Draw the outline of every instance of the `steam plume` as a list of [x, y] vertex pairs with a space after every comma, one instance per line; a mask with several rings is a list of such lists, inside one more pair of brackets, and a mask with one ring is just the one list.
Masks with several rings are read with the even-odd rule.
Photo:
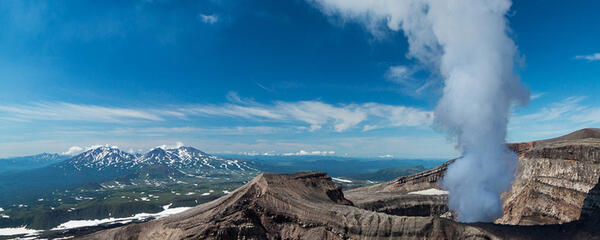
[[402, 30], [409, 42], [409, 56], [417, 60], [432, 70], [437, 71], [444, 79], [443, 95], [436, 109], [436, 124], [442, 129], [449, 132], [451, 136], [456, 138], [458, 147], [464, 155], [448, 168], [443, 184], [450, 192], [449, 199], [449, 206], [458, 213], [459, 220], [467, 222], [482, 221], [491, 221], [502, 215], [502, 204], [500, 194], [509, 189], [517, 166], [517, 157], [507, 149], [505, 144], [506, 130], [511, 105], [517, 103], [525, 104], [529, 98], [529, 93], [521, 84], [518, 77], [514, 72], [514, 61], [517, 50], [515, 44], [507, 35], [507, 20], [505, 16], [511, 5], [511, 0], [313, 0], [326, 14], [340, 16], [344, 19], [354, 19], [364, 22], [375, 36], [382, 34], [389, 30], [396, 31]]

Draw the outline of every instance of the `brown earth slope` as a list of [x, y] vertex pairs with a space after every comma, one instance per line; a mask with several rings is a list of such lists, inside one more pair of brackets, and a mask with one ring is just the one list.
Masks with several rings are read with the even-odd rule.
[[436, 217], [407, 217], [391, 215], [364, 210], [353, 206], [351, 202], [344, 198], [340, 186], [336, 185], [325, 173], [308, 172], [289, 175], [281, 174], [262, 174], [246, 185], [223, 197], [180, 214], [157, 220], [104, 231], [85, 237], [89, 239], [363, 239], [388, 239], [392, 238], [415, 239], [459, 239], [478, 238], [478, 236], [493, 236], [483, 230]]
[[[209, 203], [201, 205], [185, 212], [165, 218], [138, 224], [133, 224], [84, 236], [83, 239], [545, 239], [598, 239], [595, 227], [581, 223], [575, 223], [560, 225], [526, 226], [497, 225], [488, 223], [464, 224], [437, 217], [413, 217], [390, 215], [357, 208], [345, 198], [339, 186], [335, 185], [325, 173], [308, 172], [293, 174], [262, 174], [244, 186], [229, 194]], [[592, 204], [589, 211], [593, 216], [598, 210]]]
[[591, 188], [597, 183], [600, 176], [600, 138], [585, 138], [583, 139], [562, 140], [540, 144], [534, 144], [534, 147], [520, 154], [519, 160], [520, 168], [510, 191], [504, 195], [504, 216], [497, 220], [498, 223], [527, 225], [542, 224], [549, 224], [569, 222], [579, 218], [583, 202]]
[[352, 189], [344, 192], [345, 196], [350, 200], [358, 207], [368, 210], [403, 216], [443, 216], [448, 218], [452, 218], [447, 205], [447, 195], [427, 195], [409, 194], [407, 193], [429, 189], [440, 189], [438, 183], [443, 177], [448, 165], [455, 161], [451, 160], [435, 168], [419, 173], [408, 176], [400, 177], [391, 181], [365, 187]]

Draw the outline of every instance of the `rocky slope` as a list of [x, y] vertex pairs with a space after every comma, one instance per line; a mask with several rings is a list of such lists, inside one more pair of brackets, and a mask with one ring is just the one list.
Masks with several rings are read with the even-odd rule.
[[582, 207], [581, 212], [580, 219], [587, 222], [596, 223], [600, 222], [600, 182], [594, 186], [588, 193]]
[[597, 183], [600, 176], [600, 138], [577, 139], [550, 141], [539, 143], [534, 143], [532, 148], [520, 153], [519, 159], [520, 167], [510, 192], [504, 195], [504, 216], [497, 220], [498, 223], [527, 225], [561, 223], [572, 221], [579, 218], [583, 202], [591, 188]]
[[335, 185], [324, 173], [307, 172], [287, 175], [281, 174], [262, 174], [244, 186], [231, 193], [216, 200], [196, 207], [183, 213], [145, 223], [128, 225], [122, 227], [106, 230], [82, 237], [84, 239], [568, 239], [598, 239], [596, 229], [582, 223], [576, 223], [559, 225], [533, 226], [532, 227], [488, 224], [464, 224], [437, 217], [421, 217], [399, 216], [365, 210], [357, 207], [350, 201], [345, 198], [339, 186]]
[[[531, 142], [510, 144], [510, 148], [519, 154], [519, 169], [509, 192], [503, 195], [503, 203], [504, 215], [496, 221], [497, 223], [519, 225], [554, 224], [569, 222], [579, 219], [584, 200], [592, 187], [597, 183], [600, 176], [600, 129], [584, 129], [561, 137]], [[447, 199], [443, 197], [424, 196], [416, 200], [406, 200], [407, 192], [431, 189], [441, 189], [439, 184], [444, 175], [447, 166], [455, 160], [451, 160], [445, 164], [431, 170], [368, 187], [353, 189], [346, 192], [346, 196], [358, 205], [367, 209], [389, 213], [404, 213], [415, 207], [423, 209], [418, 215], [452, 216], [449, 212], [444, 212]]]
[[435, 168], [415, 174], [398, 178], [391, 181], [365, 187], [352, 189], [345, 192], [345, 196], [359, 207], [368, 210], [403, 216], [440, 216], [452, 218], [452, 214], [449, 210], [447, 204], [447, 195], [443, 194], [430, 195], [416, 194], [408, 194], [429, 189], [440, 189], [438, 183], [443, 177], [448, 165], [455, 160], [451, 160]]
[[344, 198], [340, 187], [336, 185], [323, 173], [308, 172], [289, 175], [262, 174], [246, 185], [226, 196], [183, 213], [166, 218], [141, 224], [132, 225], [97, 233], [86, 238], [90, 239], [256, 239], [356, 239], [366, 237], [373, 239], [387, 239], [391, 237], [416, 238], [454, 238], [485, 235], [484, 231], [439, 218], [425, 217], [403, 217], [368, 211], [353, 206], [351, 202]]

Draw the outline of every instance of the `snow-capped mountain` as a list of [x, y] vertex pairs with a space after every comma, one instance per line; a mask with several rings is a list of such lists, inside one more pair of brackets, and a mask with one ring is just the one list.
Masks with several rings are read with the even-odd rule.
[[[114, 181], [120, 186], [127, 186], [137, 188], [155, 188], [169, 184], [181, 184], [189, 187], [190, 182], [208, 184], [212, 181], [223, 181], [217, 179], [243, 179], [257, 175], [260, 171], [254, 166], [260, 166], [252, 161], [227, 159], [211, 155], [190, 147], [183, 147], [172, 149], [155, 149], [143, 155], [136, 155], [125, 152], [115, 147], [102, 146], [88, 150], [67, 160], [39, 168], [22, 171], [0, 176], [0, 204], [8, 201], [17, 203], [21, 199], [41, 199], [41, 195], [52, 195], [80, 187], [86, 191], [95, 191], [97, 186], [104, 183], [115, 185], [107, 182]], [[206, 182], [200, 181], [206, 178]]]
[[213, 169], [226, 170], [235, 170], [240, 171], [255, 170], [248, 162], [239, 160], [232, 160], [214, 156], [203, 152], [192, 147], [178, 147], [180, 148], [170, 149], [156, 148], [136, 160], [141, 164], [160, 164], [180, 169], [188, 169], [209, 170]]
[[77, 169], [80, 170], [85, 168], [90, 169], [102, 170], [108, 168], [129, 169], [136, 165], [136, 157], [129, 153], [122, 151], [116, 147], [102, 146], [87, 151], [80, 154], [76, 156], [65, 162], [66, 164], [71, 165]]
[[203, 171], [218, 170], [249, 171], [255, 170], [249, 162], [241, 160], [234, 160], [213, 156], [191, 147], [182, 147], [171, 149], [156, 148], [143, 155], [135, 155], [122, 151], [115, 147], [102, 146], [92, 149], [80, 154], [65, 162], [79, 170], [84, 169], [94, 169], [98, 170], [111, 169], [135, 170], [146, 166], [157, 165], [161, 165], [177, 169], [186, 169]]

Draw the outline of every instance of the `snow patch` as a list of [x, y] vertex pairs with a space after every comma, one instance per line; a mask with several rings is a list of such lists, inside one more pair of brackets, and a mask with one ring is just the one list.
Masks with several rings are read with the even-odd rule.
[[15, 228], [0, 228], [0, 236], [22, 235], [25, 234], [29, 236], [34, 235], [42, 231], [38, 230], [32, 229], [29, 229], [24, 226], [16, 228]]
[[408, 194], [426, 195], [446, 195], [450, 192], [433, 188], [431, 188], [429, 189], [419, 191], [409, 192]]
[[156, 213], [142, 213], [136, 214], [132, 217], [118, 218], [95, 219], [93, 220], [71, 220], [59, 225], [51, 230], [61, 230], [77, 228], [84, 227], [94, 226], [106, 223], [120, 223], [124, 224], [136, 220], [145, 220], [150, 218], [154, 218], [158, 219], [182, 212], [187, 210], [192, 207], [186, 207], [170, 208], [171, 204], [163, 206], [163, 211]]
[[346, 183], [353, 183], [351, 182], [353, 181], [344, 179], [332, 177], [333, 182], [334, 181]]

